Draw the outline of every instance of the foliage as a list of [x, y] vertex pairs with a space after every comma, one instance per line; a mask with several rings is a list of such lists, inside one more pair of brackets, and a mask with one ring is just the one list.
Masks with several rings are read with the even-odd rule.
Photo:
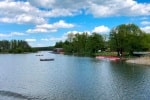
[[97, 53], [99, 49], [100, 50], [104, 50], [104, 39], [103, 38], [100, 34], [94, 33], [90, 36], [89, 37], [87, 44], [87, 50], [88, 50], [90, 54]]
[[63, 46], [63, 42], [61, 40], [60, 42], [56, 42], [55, 46], [53, 47], [58, 48], [62, 48]]
[[32, 47], [32, 51], [34, 52], [39, 51], [46, 51], [53, 50], [54, 47], [50, 46], [48, 47]]
[[103, 50], [104, 48], [104, 41], [103, 37], [99, 34], [95, 33], [92, 33], [92, 35], [90, 35], [86, 33], [79, 34], [79, 33], [76, 34], [70, 33], [70, 35], [68, 35], [68, 39], [64, 42], [60, 42], [62, 41], [56, 43], [55, 47], [60, 47], [64, 48], [65, 53], [78, 55], [87, 56], [91, 56], [98, 52], [98, 50]]
[[111, 49], [117, 51], [119, 57], [120, 53], [122, 56], [123, 51], [124, 53], [125, 51], [131, 53], [129, 54], [133, 54], [134, 51], [143, 51], [147, 46], [147, 41], [145, 40], [145, 36], [146, 37], [144, 32], [140, 30], [141, 29], [137, 26], [133, 24], [122, 24], [111, 30], [110, 35], [110, 45]]
[[117, 52], [107, 52], [103, 51], [105, 52], [100, 52], [95, 54], [95, 56], [100, 56], [98, 55], [103, 56], [117, 56]]
[[[109, 36], [109, 39], [104, 39], [107, 38], [102, 36], [102, 35], [95, 33], [93, 33], [90, 35], [86, 33], [80, 33], [74, 34], [72, 33], [68, 34], [68, 37], [65, 42], [63, 42], [61, 41], [56, 43], [55, 47], [59, 48], [63, 48], [65, 52], [66, 53], [78, 55], [83, 55], [81, 56], [88, 55], [116, 55], [116, 53], [111, 54], [113, 53], [110, 52], [117, 52], [118, 57], [119, 56], [122, 55], [126, 56], [130, 54], [131, 55], [132, 55], [134, 51], [146, 51], [150, 50], [150, 34], [148, 34], [142, 31], [137, 25], [133, 24], [124, 24], [117, 26], [118, 27], [112, 29]], [[101, 51], [103, 52], [97, 52], [99, 51]], [[104, 52], [102, 51], [106, 51], [107, 52]]]
[[5, 40], [1, 40], [3, 41], [0, 41], [0, 52], [3, 53], [9, 53], [7, 52], [12, 53], [17, 53], [30, 52], [33, 50], [31, 48], [26, 41], [20, 40], [13, 40], [9, 41]]
[[144, 35], [144, 39], [143, 43], [145, 44], [144, 47], [145, 45], [145, 50], [149, 51], [148, 50], [150, 51], [150, 33], [148, 33]]

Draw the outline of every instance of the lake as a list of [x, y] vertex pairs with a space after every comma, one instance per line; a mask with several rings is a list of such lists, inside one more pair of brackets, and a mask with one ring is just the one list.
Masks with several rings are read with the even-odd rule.
[[[19, 54], [0, 54], [0, 100], [149, 100], [150, 96], [150, 66], [137, 65], [133, 64], [127, 64], [123, 62], [113, 62], [106, 60], [100, 60], [93, 58], [85, 57], [81, 57], [71, 56], [59, 54], [54, 54], [47, 52], [37, 52], [39, 53]], [[40, 61], [40, 58], [54, 58], [54, 61]], [[35, 56], [38, 54], [42, 54], [44, 56]]]

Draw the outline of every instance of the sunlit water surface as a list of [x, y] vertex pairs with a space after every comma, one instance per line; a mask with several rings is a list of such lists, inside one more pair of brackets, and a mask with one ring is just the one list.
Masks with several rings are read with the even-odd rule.
[[[150, 66], [144, 66], [140, 65], [128, 64], [122, 62], [118, 62], [102, 61], [94, 58], [82, 57], [69, 56], [65, 55], [54, 54], [47, 52], [38, 52], [40, 53], [20, 54], [0, 54], [0, 100], [150, 100]], [[40, 58], [54, 58], [54, 61], [40, 61]], [[42, 54], [44, 56], [35, 56], [38, 54]]]

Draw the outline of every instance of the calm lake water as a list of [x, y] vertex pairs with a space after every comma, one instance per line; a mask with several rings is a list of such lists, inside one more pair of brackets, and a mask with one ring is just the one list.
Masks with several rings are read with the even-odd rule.
[[[53, 54], [46, 52], [38, 52], [40, 53], [22, 54], [0, 54], [0, 100], [150, 100], [150, 66], [145, 66], [130, 64], [119, 62], [102, 61], [94, 58], [82, 57], [69, 56], [65, 55]], [[54, 58], [54, 61], [40, 61], [40, 58]], [[43, 56], [34, 56], [38, 54], [43, 54]]]

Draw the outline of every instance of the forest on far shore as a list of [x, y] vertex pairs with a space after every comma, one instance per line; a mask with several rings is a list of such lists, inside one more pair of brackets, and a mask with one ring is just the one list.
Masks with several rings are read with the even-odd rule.
[[53, 46], [45, 47], [32, 47], [28, 44], [29, 43], [23, 40], [10, 40], [12, 41], [5, 40], [1, 40], [0, 43], [0, 53], [27, 53], [31, 52], [44, 51], [48, 51], [53, 50]]
[[10, 40], [12, 41], [5, 40], [1, 40], [0, 43], [0, 53], [19, 53], [32, 52], [33, 50], [32, 49], [26, 41], [20, 40]]
[[116, 52], [118, 56], [126, 54], [127, 55], [133, 55], [133, 52], [138, 51], [150, 51], [150, 34], [143, 32], [137, 25], [133, 24], [122, 24], [114, 28], [110, 31], [109, 37], [106, 38], [106, 37], [100, 34], [96, 33], [89, 34], [85, 32], [76, 34], [72, 33], [68, 34], [68, 38], [64, 41], [57, 42], [55, 46], [55, 48], [63, 48], [65, 53], [77, 55], [86, 56], [94, 56], [100, 52], [105, 52], [109, 53], [112, 52]]
[[55, 48], [63, 48], [65, 54], [71, 54], [83, 56], [94, 56], [102, 52], [108, 53], [115, 52], [117, 53], [117, 56], [124, 55], [124, 54], [133, 55], [133, 52], [142, 51], [150, 51], [150, 34], [148, 33], [143, 32], [137, 25], [133, 24], [122, 24], [116, 27], [111, 30], [108, 37], [105, 36], [98, 33], [93, 33], [89, 34], [85, 32], [76, 34], [72, 33], [68, 34], [67, 39], [64, 41], [62, 41], [56, 42], [55, 46], [43, 47], [31, 47], [26, 41], [22, 40], [10, 40], [12, 41], [5, 40], [1, 40], [0, 43], [0, 53], [20, 53], [33, 52], [47, 50], [49, 51], [54, 49]]

